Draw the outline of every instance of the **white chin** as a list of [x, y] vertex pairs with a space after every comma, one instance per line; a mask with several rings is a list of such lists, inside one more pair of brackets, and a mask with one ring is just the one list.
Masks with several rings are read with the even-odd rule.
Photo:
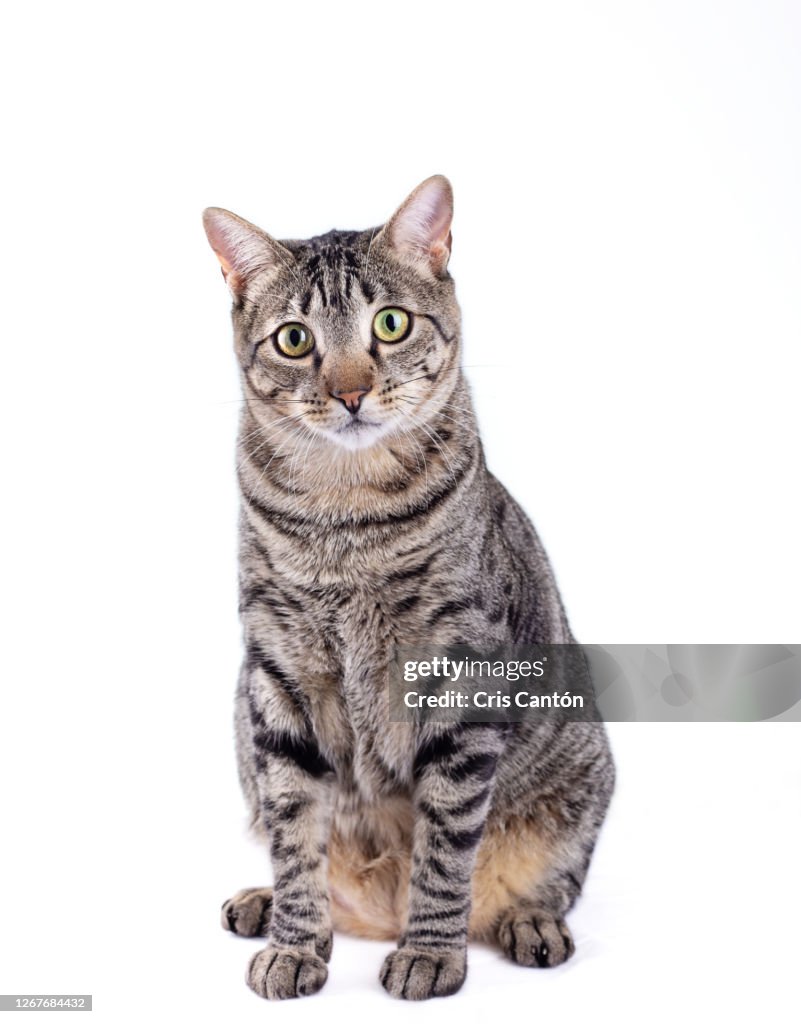
[[338, 430], [327, 433], [329, 438], [340, 447], [353, 451], [368, 448], [374, 444], [388, 431], [384, 425], [355, 421], [351, 421]]

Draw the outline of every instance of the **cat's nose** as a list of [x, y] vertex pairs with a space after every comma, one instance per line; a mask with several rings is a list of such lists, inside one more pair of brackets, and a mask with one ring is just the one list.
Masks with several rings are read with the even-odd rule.
[[358, 412], [363, 398], [372, 388], [365, 386], [348, 391], [339, 391], [335, 390], [331, 392], [332, 396], [343, 403], [349, 412], [354, 415]]

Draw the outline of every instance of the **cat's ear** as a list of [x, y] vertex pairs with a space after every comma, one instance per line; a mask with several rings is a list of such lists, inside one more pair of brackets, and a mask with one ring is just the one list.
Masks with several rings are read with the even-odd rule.
[[291, 265], [294, 258], [290, 251], [256, 226], [228, 211], [220, 208], [210, 207], [203, 212], [203, 223], [210, 244], [220, 262], [223, 275], [233, 294], [237, 297], [242, 295], [250, 279], [257, 274], [272, 267]]
[[408, 197], [388, 221], [382, 232], [386, 242], [406, 258], [418, 264], [424, 264], [437, 276], [444, 276], [451, 250], [451, 225], [453, 214], [453, 193], [449, 180], [441, 175], [434, 175], [421, 183]]

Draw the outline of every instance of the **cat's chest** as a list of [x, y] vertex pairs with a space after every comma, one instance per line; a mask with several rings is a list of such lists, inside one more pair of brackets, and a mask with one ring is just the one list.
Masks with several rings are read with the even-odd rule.
[[346, 781], [359, 789], [364, 797], [372, 798], [410, 783], [413, 757], [413, 739], [409, 723], [390, 721], [388, 672], [395, 645], [395, 625], [380, 595], [374, 591], [355, 591], [340, 605], [335, 621], [340, 643], [332, 702], [337, 705], [337, 714], [325, 716], [317, 725], [327, 742], [341, 750], [340, 766]]

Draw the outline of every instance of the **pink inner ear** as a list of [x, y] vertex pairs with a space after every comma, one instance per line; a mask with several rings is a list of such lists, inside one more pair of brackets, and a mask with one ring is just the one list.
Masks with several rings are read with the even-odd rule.
[[415, 190], [395, 215], [391, 223], [391, 238], [398, 247], [409, 249], [417, 256], [427, 256], [434, 269], [438, 272], [444, 269], [450, 251], [452, 214], [453, 210], [450, 186], [444, 178], [436, 177], [425, 182]]
[[450, 229], [452, 217], [452, 208], [444, 197], [432, 208], [428, 228], [428, 233], [433, 243], [439, 243], [448, 245], [450, 234]]
[[212, 245], [213, 250], [219, 261], [221, 270], [224, 280], [227, 280], [232, 268], [231, 262], [226, 257], [218, 248]]
[[236, 293], [241, 292], [250, 276], [270, 265], [273, 255], [270, 238], [254, 226], [227, 211], [216, 208], [211, 208], [204, 212], [204, 225], [209, 242], [221, 265], [223, 276], [230, 288]]

